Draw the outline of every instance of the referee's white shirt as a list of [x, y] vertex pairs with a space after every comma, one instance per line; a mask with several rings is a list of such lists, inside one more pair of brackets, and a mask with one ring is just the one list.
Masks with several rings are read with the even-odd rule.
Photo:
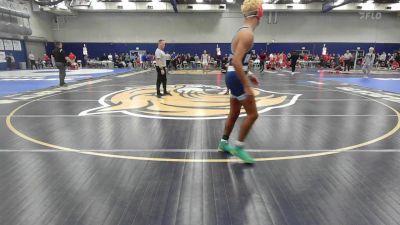
[[157, 48], [155, 52], [155, 58], [159, 60], [156, 60], [156, 66], [160, 67], [161, 68], [166, 67], [166, 55], [164, 51], [158, 48]]

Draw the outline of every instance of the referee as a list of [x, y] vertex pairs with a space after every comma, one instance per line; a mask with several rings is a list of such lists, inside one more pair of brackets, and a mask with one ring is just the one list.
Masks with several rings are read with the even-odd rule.
[[64, 86], [66, 85], [65, 80], [66, 75], [67, 61], [71, 63], [73, 63], [72, 62], [66, 54], [64, 50], [62, 48], [62, 43], [60, 42], [56, 42], [55, 44], [56, 46], [52, 53], [52, 57], [53, 56], [55, 61], [55, 65], [59, 70], [59, 81], [60, 86]]
[[164, 95], [171, 95], [167, 90], [167, 84], [166, 65], [166, 55], [164, 51], [163, 51], [165, 47], [166, 43], [165, 40], [160, 39], [158, 43], [158, 47], [155, 52], [156, 63], [157, 77], [157, 81], [156, 85], [157, 89], [157, 98], [161, 98], [162, 95], [160, 91], [160, 86], [162, 82], [163, 85]]

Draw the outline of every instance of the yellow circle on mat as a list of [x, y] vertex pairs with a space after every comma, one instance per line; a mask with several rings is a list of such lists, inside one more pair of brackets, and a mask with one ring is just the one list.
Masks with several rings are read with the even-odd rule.
[[[63, 151], [95, 156], [99, 156], [103, 157], [124, 159], [146, 161], [171, 162], [196, 163], [218, 163], [237, 162], [241, 161], [238, 159], [194, 159], [172, 158], [143, 157], [141, 157], [109, 154], [96, 152], [86, 151], [61, 146], [49, 143], [39, 140], [33, 138], [27, 135], [16, 129], [12, 123], [12, 118], [17, 111], [29, 104], [44, 98], [41, 98], [36, 100], [30, 101], [16, 108], [7, 116], [6, 121], [7, 126], [13, 133], [22, 138], [28, 141], [51, 148], [56, 149]], [[400, 112], [388, 105], [384, 103], [377, 100], [370, 98], [364, 97], [378, 103], [392, 110], [395, 114], [397, 118], [397, 123], [391, 130], [380, 136], [371, 140], [361, 143], [350, 146], [317, 153], [288, 156], [275, 157], [255, 158], [255, 161], [268, 161], [283, 160], [298, 159], [316, 157], [321, 156], [325, 156], [335, 154], [347, 151], [369, 145], [380, 141], [392, 135], [397, 132], [400, 128]]]

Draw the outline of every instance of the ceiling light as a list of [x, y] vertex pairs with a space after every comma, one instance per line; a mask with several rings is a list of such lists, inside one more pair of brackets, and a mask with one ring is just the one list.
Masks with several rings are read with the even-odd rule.
[[233, 3], [235, 1], [233, 0], [227, 0], [227, 3]]
[[301, 2], [301, 0], [292, 0], [294, 1], [292, 2], [297, 4]]
[[203, 0], [196, 0], [197, 3], [203, 3]]

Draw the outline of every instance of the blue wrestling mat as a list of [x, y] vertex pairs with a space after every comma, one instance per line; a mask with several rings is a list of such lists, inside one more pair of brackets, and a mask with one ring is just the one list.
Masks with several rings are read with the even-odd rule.
[[[6, 96], [41, 89], [59, 85], [58, 70], [50, 69], [48, 70], [30, 70], [8, 71], [4, 71], [0, 72], [0, 96]], [[67, 84], [76, 82], [82, 80], [91, 79], [111, 75], [115, 75], [135, 71], [131, 69], [124, 69], [92, 69], [70, 70], [67, 71], [67, 75], [65, 81]]]
[[323, 78], [323, 80], [328, 80], [351, 84], [363, 87], [368, 88], [385, 91], [396, 93], [400, 93], [400, 78]]

